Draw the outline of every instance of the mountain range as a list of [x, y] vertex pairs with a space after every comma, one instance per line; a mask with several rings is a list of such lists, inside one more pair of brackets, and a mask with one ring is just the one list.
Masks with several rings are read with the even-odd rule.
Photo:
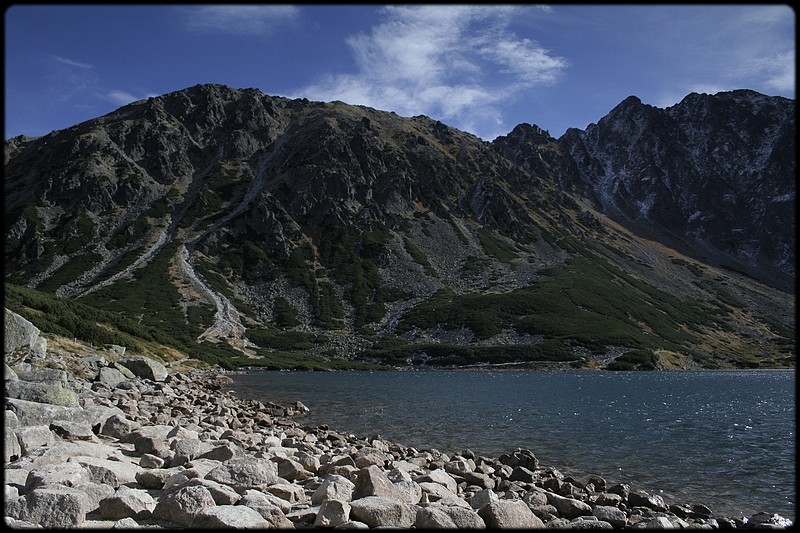
[[47, 331], [92, 342], [118, 344], [166, 359], [188, 357], [229, 366], [264, 366], [272, 368], [346, 368], [386, 364], [398, 367], [499, 364], [621, 369], [794, 367], [795, 193], [794, 101], [745, 90], [688, 96], [666, 110], [650, 106], [631, 96], [586, 130], [570, 129], [557, 140], [535, 125], [521, 124], [491, 143], [424, 116], [406, 117], [361, 106], [268, 96], [256, 90], [208, 84], [132, 103], [111, 113], [41, 137], [16, 137], [5, 141], [5, 195], [6, 305]]

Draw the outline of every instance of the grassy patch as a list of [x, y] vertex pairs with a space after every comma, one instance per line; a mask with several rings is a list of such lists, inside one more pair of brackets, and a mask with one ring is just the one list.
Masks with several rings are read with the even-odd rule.
[[422, 266], [427, 274], [433, 277], [438, 277], [438, 274], [429, 262], [428, 259], [422, 251], [412, 242], [408, 239], [404, 237], [403, 241], [405, 250], [407, 251], [414, 261]]
[[446, 329], [469, 328], [478, 339], [487, 339], [510, 327], [521, 333], [538, 334], [575, 343], [600, 352], [608, 345], [626, 346], [634, 349], [681, 348], [697, 340], [694, 332], [702, 326], [713, 326], [719, 318], [720, 309], [706, 306], [700, 302], [676, 298], [624, 273], [603, 260], [579, 257], [571, 260], [563, 267], [542, 270], [544, 277], [529, 287], [500, 294], [471, 294], [457, 295], [448, 289], [441, 289], [428, 300], [406, 313], [397, 328], [399, 334], [417, 327], [423, 329], [439, 327]]
[[429, 343], [414, 343], [384, 339], [363, 352], [360, 356], [380, 361], [393, 366], [419, 365], [436, 366], [457, 366], [519, 362], [562, 362], [573, 361], [579, 358], [563, 342], [552, 340], [537, 344], [485, 346], [439, 344]]
[[92, 252], [77, 255], [58, 269], [47, 279], [39, 285], [39, 289], [46, 292], [50, 291], [54, 291], [63, 285], [77, 279], [82, 274], [92, 269], [98, 263], [102, 260], [102, 256], [96, 253]]
[[299, 325], [300, 322], [297, 317], [297, 311], [289, 302], [285, 297], [275, 297], [273, 304], [273, 323], [279, 328], [290, 328]]
[[489, 229], [485, 227], [480, 227], [477, 232], [478, 237], [486, 253], [505, 263], [509, 263], [513, 260], [518, 258], [519, 256], [516, 252], [514, 247], [508, 244], [507, 242], [496, 235]]

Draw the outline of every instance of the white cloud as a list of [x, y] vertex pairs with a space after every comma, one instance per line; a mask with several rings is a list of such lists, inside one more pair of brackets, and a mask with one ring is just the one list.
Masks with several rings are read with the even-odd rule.
[[212, 33], [252, 34], [262, 34], [270, 31], [279, 25], [297, 17], [300, 11], [296, 6], [282, 5], [206, 5], [180, 8], [185, 16], [184, 23], [190, 30]]
[[373, 27], [370, 32], [352, 36], [346, 41], [353, 53], [357, 68], [355, 73], [329, 74], [297, 92], [299, 96], [325, 101], [338, 100], [396, 112], [405, 116], [425, 114], [486, 138], [489, 133], [494, 134], [502, 123], [500, 107], [535, 86], [555, 83], [567, 65], [566, 59], [551, 54], [534, 41], [519, 37], [508, 29], [515, 17], [523, 16], [529, 8], [518, 6], [390, 6], [383, 9], [383, 22]]
[[113, 89], [102, 95], [102, 98], [109, 101], [122, 106], [135, 101], [150, 97], [159, 96], [153, 93], [148, 93], [143, 96], [136, 96], [126, 91]]
[[729, 83], [740, 87], [772, 89], [781, 92], [794, 92], [795, 82], [795, 64], [794, 11], [788, 6], [749, 6], [735, 12], [714, 34], [719, 37], [719, 49], [727, 51], [724, 56], [725, 66], [724, 74]]
[[53, 57], [57, 62], [74, 67], [77, 67], [83, 69], [91, 69], [94, 67], [90, 64], [76, 61], [65, 58], [55, 55]]

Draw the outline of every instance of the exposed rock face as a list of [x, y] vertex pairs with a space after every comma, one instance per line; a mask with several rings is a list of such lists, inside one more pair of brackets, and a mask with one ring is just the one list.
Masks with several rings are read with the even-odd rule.
[[[608, 354], [638, 348], [642, 342], [599, 343], [570, 331], [555, 331], [525, 310], [486, 332], [487, 320], [444, 324], [427, 309], [450, 295], [474, 298], [472, 310], [557, 273], [616, 284], [624, 274], [635, 297], [668, 313], [669, 298], [698, 302], [704, 312], [734, 303], [743, 310], [690, 328], [708, 337], [673, 345], [671, 332], [652, 334], [674, 354], [669, 363], [683, 368], [715, 361], [755, 351], [785, 362], [792, 340], [784, 338], [793, 309], [794, 219], [794, 102], [745, 91], [690, 97], [664, 111], [629, 98], [585, 132], [571, 130], [557, 141], [535, 125], [523, 124], [491, 144], [423, 116], [408, 118], [359, 106], [285, 99], [219, 85], [202, 85], [129, 104], [109, 114], [39, 138], [16, 138], [6, 142], [6, 269], [9, 282], [76, 299], [133, 321], [129, 328], [169, 330], [168, 346], [183, 352], [227, 351], [216, 360], [235, 357], [265, 358], [277, 351], [306, 352], [318, 359], [361, 357], [382, 335], [397, 343], [470, 345], [555, 344], [564, 361], [613, 359]], [[391, 364], [437, 363], [452, 357], [481, 362], [496, 356], [438, 354], [421, 349]], [[658, 329], [627, 308], [613, 326], [629, 330]], [[563, 311], [566, 323], [595, 303], [590, 290], [569, 295], [576, 308]], [[720, 264], [770, 282], [772, 288], [716, 267]], [[569, 262], [586, 259], [595, 267], [593, 272], [577, 274]], [[744, 347], [718, 342], [733, 329]], [[700, 266], [679, 258], [684, 251], [709, 262]], [[110, 387], [120, 376], [105, 370]], [[610, 303], [620, 310], [629, 302]], [[653, 298], [653, 289], [667, 293]]]
[[40, 357], [44, 356], [47, 345], [46, 341], [41, 335], [41, 331], [30, 322], [12, 311], [4, 308], [4, 355], [6, 360], [10, 363], [22, 360], [29, 356]]
[[740, 268], [781, 286], [788, 286], [795, 276], [795, 106], [793, 100], [766, 96], [752, 91], [739, 90], [713, 95], [690, 94], [679, 103], [665, 109], [650, 107], [631, 95], [606, 116], [583, 131], [571, 128], [558, 142], [574, 159], [583, 183], [595, 194], [603, 209], [656, 233], [659, 239], [692, 251], [698, 256]]

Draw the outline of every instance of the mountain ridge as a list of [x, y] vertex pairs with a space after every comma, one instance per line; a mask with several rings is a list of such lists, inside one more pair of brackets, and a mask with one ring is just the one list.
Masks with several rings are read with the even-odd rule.
[[[74, 298], [173, 332], [185, 351], [234, 346], [224, 357], [254, 364], [270, 360], [283, 341], [314, 357], [355, 359], [369, 357], [396, 364], [497, 359], [481, 346], [521, 346], [543, 357], [593, 366], [638, 350], [648, 366], [732, 364], [730, 353], [715, 361], [714, 348], [729, 333], [738, 364], [783, 360], [786, 332], [775, 326], [793, 305], [793, 296], [712, 264], [699, 263], [665, 243], [630, 232], [625, 217], [608, 218], [602, 198], [609, 193], [590, 180], [572, 132], [556, 140], [536, 125], [522, 124], [490, 143], [424, 116], [405, 118], [365, 107], [267, 96], [256, 89], [235, 89], [219, 85], [203, 85], [132, 103], [106, 115], [42, 137], [6, 141], [6, 281]], [[624, 332], [620, 338], [551, 323], [537, 298], [551, 290], [571, 298], [555, 314], [581, 315]], [[614, 291], [647, 305], [648, 299], [671, 308], [666, 322], [648, 315], [646, 307], [630, 307]], [[684, 339], [681, 311], [697, 317], [693, 329], [710, 329], [690, 340]], [[561, 271], [583, 276], [589, 282], [579, 290], [565, 284]], [[759, 340], [769, 339], [768, 357], [758, 354]], [[612, 304], [591, 300], [591, 291], [604, 293]], [[638, 112], [639, 99], [627, 99], [622, 104]], [[468, 305], [463, 316], [452, 316], [454, 306]], [[684, 310], [672, 295], [692, 299]]]

